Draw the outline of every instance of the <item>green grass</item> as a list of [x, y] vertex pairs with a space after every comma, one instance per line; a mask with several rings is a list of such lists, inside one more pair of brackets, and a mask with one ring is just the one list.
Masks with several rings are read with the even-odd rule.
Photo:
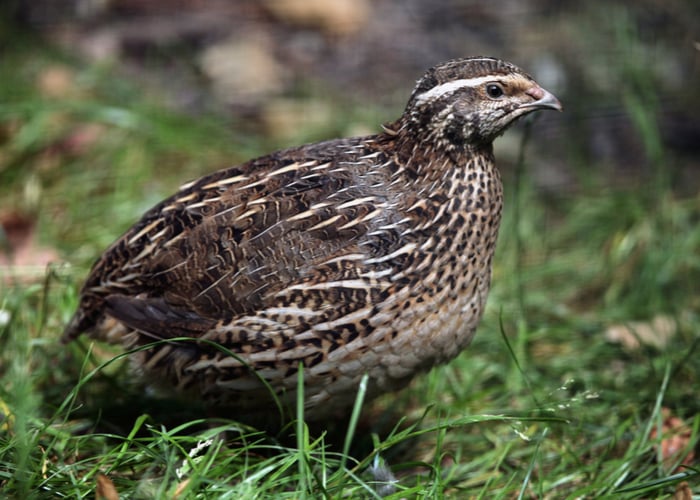
[[[37, 243], [57, 250], [64, 260], [38, 275], [18, 268], [0, 275], [0, 400], [6, 408], [0, 430], [0, 490], [9, 497], [94, 498], [98, 475], [107, 475], [123, 498], [377, 498], [381, 492], [391, 498], [667, 498], [683, 480], [699, 491], [698, 467], [678, 467], [678, 462], [698, 445], [700, 368], [700, 293], [700, 202], [675, 196], [669, 176], [655, 175], [628, 188], [614, 187], [591, 166], [589, 181], [575, 192], [543, 201], [528, 176], [529, 150], [516, 170], [504, 169], [507, 201], [488, 309], [473, 345], [453, 362], [416, 379], [408, 389], [368, 405], [359, 400], [348, 428], [326, 430], [305, 425], [302, 414], [290, 428], [291, 440], [208, 414], [196, 405], [160, 399], [143, 392], [120, 351], [83, 341], [63, 347], [57, 339], [76, 305], [78, 288], [94, 258], [149, 207], [189, 178], [270, 150], [273, 146], [216, 116], [188, 117], [167, 109], [152, 91], [127, 81], [112, 68], [86, 66], [33, 43], [0, 58], [0, 210], [19, 209], [37, 218]], [[604, 332], [611, 324], [649, 323], [662, 314], [675, 320], [676, 333], [662, 348], [627, 349], [606, 341]], [[656, 169], [677, 161], [664, 151], [655, 128], [655, 108], [645, 106], [642, 93], [625, 101]], [[664, 420], [663, 408], [685, 421], [689, 436], [674, 461], [661, 461], [659, 432]], [[58, 100], [36, 90], [37, 78], [58, 60], [69, 69], [74, 81], [71, 92]], [[86, 124], [98, 125], [99, 136], [76, 155], [59, 146]], [[367, 125], [387, 118], [348, 113], [351, 103], [344, 103], [344, 119]], [[638, 69], [626, 69], [634, 80], [646, 78]]]

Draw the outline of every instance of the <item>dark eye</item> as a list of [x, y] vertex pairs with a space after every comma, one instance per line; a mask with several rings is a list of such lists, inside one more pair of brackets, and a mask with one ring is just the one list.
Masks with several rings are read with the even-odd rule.
[[501, 85], [494, 83], [490, 83], [486, 85], [486, 91], [489, 97], [493, 99], [498, 99], [504, 95], [504, 91]]

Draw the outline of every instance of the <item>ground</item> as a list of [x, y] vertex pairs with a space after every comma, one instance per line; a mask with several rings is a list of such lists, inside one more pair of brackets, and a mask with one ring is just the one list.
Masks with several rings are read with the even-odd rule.
[[[355, 2], [358, 10], [339, 14], [348, 21], [340, 27], [331, 14], [289, 13], [271, 2], [179, 2], [182, 16], [175, 16], [159, 2], [121, 1], [83, 4], [110, 8], [59, 19], [37, 1], [3, 17], [0, 39], [0, 353], [0, 487], [10, 496], [103, 497], [225, 497], [554, 498], [689, 498], [700, 493], [698, 468], [700, 295], [700, 183], [698, 175], [698, 47], [690, 29], [699, 9], [690, 2], [638, 2], [633, 9], [593, 1], [585, 7], [532, 1], [494, 11], [488, 2]], [[476, 53], [499, 55], [526, 68], [565, 103], [564, 114], [549, 113], [518, 127], [495, 143], [506, 189], [506, 205], [488, 307], [473, 344], [454, 361], [414, 380], [410, 388], [362, 407], [362, 415], [334, 428], [305, 427], [303, 417], [280, 435], [244, 427], [223, 415], [212, 416], [197, 405], [158, 397], [144, 389], [118, 351], [84, 341], [64, 347], [57, 340], [76, 305], [78, 290], [94, 258], [146, 210], [188, 179], [287, 145], [369, 131], [396, 117], [421, 70], [441, 59]], [[240, 82], [222, 67], [240, 56], [246, 77]]]

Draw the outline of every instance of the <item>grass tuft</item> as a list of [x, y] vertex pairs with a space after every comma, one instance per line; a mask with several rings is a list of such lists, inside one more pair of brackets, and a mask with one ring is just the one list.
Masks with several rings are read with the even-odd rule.
[[[94, 498], [98, 481], [110, 485], [124, 498], [583, 498], [669, 498], [685, 483], [697, 495], [700, 479], [697, 457], [700, 424], [699, 297], [700, 267], [700, 203], [675, 192], [667, 168], [676, 160], [664, 149], [657, 125], [658, 102], [648, 107], [650, 82], [642, 60], [631, 60], [617, 75], [630, 87], [624, 105], [647, 152], [653, 175], [634, 186], [615, 186], [592, 164], [586, 182], [563, 195], [543, 199], [528, 174], [527, 164], [538, 153], [532, 144], [514, 172], [504, 170], [507, 200], [488, 309], [473, 345], [453, 362], [416, 379], [406, 391], [364, 403], [364, 378], [348, 423], [338, 439], [305, 423], [303, 405], [298, 403], [295, 424], [285, 430], [293, 439], [241, 424], [234, 418], [212, 418], [196, 403], [166, 400], [146, 392], [129, 370], [126, 353], [84, 340], [65, 347], [57, 341], [77, 302], [77, 290], [93, 259], [144, 211], [190, 177], [261, 154], [270, 145], [219, 116], [188, 117], [171, 110], [153, 93], [114, 75], [114, 68], [87, 67], [35, 42], [32, 50], [7, 51], [0, 65], [0, 211], [20, 211], [32, 220], [32, 246], [52, 249], [66, 264], [0, 267], [0, 488], [7, 497]], [[73, 81], [69, 93], [60, 99], [44, 94], [35, 82], [58, 65]], [[613, 326], [639, 340], [641, 330], [651, 331], [657, 341], [631, 347], [611, 339]], [[371, 127], [350, 103], [340, 104], [343, 118]], [[635, 34], [621, 24], [618, 44], [634, 44]], [[662, 340], [657, 324], [669, 325]], [[303, 389], [303, 367], [299, 368], [299, 388]], [[521, 150], [529, 138], [526, 125]]]

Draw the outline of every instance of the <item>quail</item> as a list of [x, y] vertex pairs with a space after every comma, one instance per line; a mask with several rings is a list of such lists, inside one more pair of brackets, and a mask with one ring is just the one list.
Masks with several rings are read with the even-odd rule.
[[403, 387], [415, 374], [452, 359], [470, 343], [484, 308], [490, 286], [492, 261], [502, 211], [502, 183], [494, 162], [492, 142], [518, 118], [540, 109], [562, 110], [558, 100], [515, 65], [489, 56], [451, 60], [429, 69], [417, 83], [400, 118], [375, 135], [325, 141], [280, 151], [193, 180], [150, 210], [97, 259], [81, 291], [78, 308], [62, 336], [65, 343], [83, 334], [134, 350], [131, 359], [145, 381], [211, 404], [234, 408], [238, 417], [274, 413], [278, 401], [285, 410], [295, 407], [299, 365], [303, 364], [305, 418], [318, 420], [343, 411], [353, 403], [361, 378], [368, 376], [367, 398]]

